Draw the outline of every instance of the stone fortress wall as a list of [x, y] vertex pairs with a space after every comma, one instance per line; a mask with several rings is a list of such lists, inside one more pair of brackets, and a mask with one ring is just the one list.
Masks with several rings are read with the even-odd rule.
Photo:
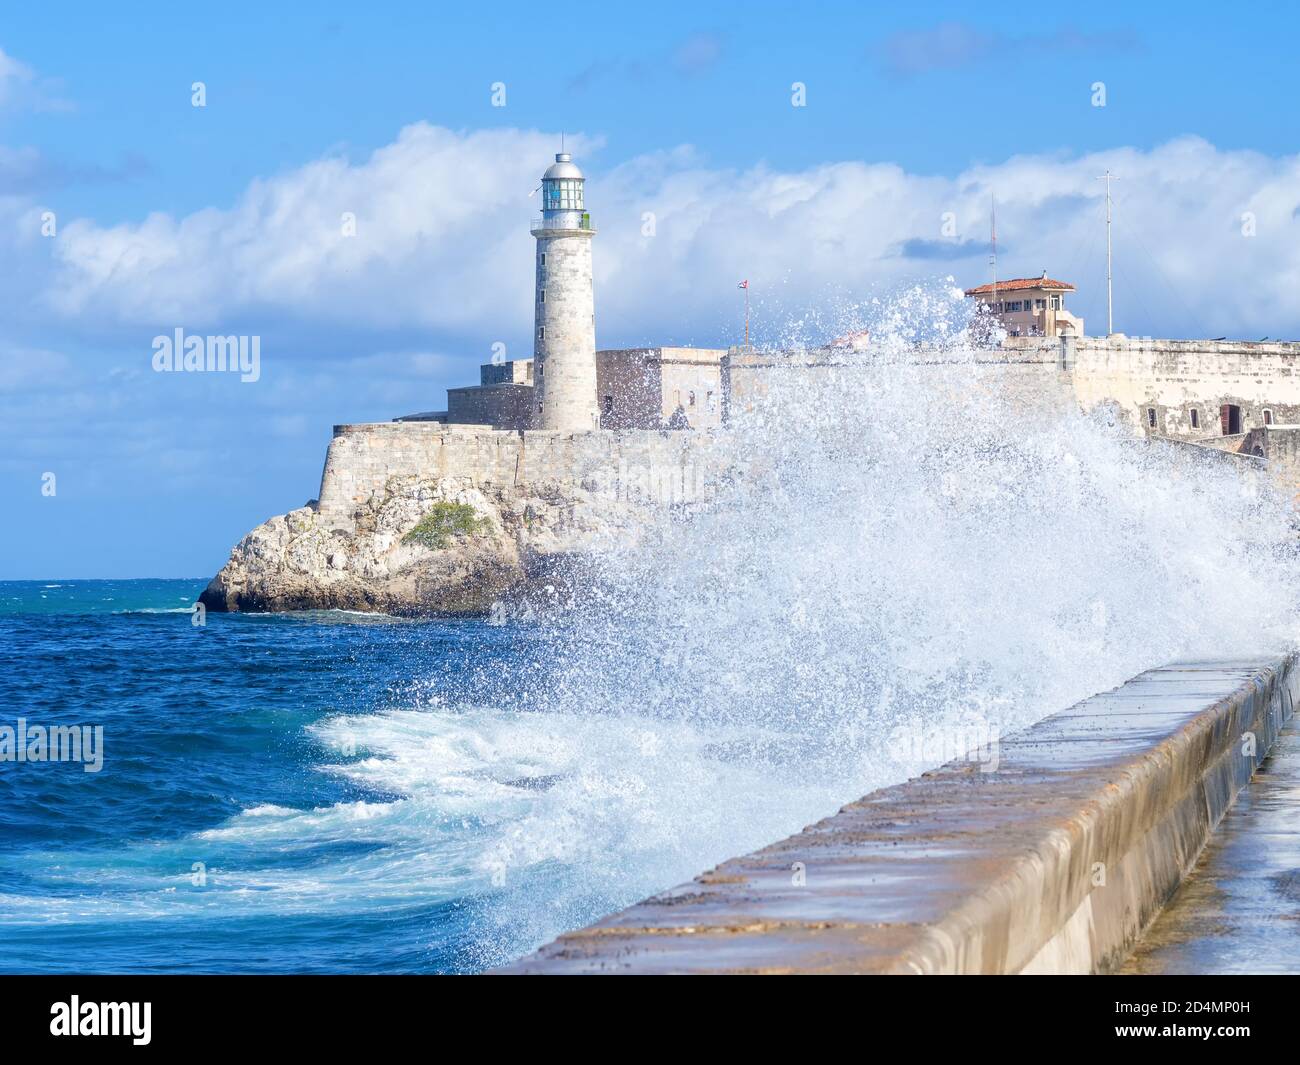
[[[1086, 409], [1104, 403], [1115, 404], [1122, 415], [1145, 434], [1204, 441], [1264, 426], [1300, 424], [1300, 343], [1186, 340], [1116, 337], [1067, 338], [1063, 344], [1079, 403]], [[1238, 421], [1230, 434], [1220, 418], [1224, 407], [1235, 407]], [[1008, 340], [1008, 346], [1026, 342]]]
[[[319, 499], [320, 514], [333, 524], [347, 526], [351, 512], [393, 477], [452, 479], [469, 486], [569, 485], [622, 498], [675, 502], [701, 499], [726, 471], [718, 438], [730, 420], [762, 403], [777, 377], [851, 367], [870, 373], [870, 356], [848, 359], [841, 353], [742, 352], [734, 348], [719, 360], [720, 406], [716, 429], [603, 429], [578, 432], [492, 428], [484, 425], [413, 421], [336, 426], [323, 473]], [[1072, 403], [1086, 409], [1108, 404], [1137, 435], [1211, 445], [1225, 452], [1262, 457], [1300, 488], [1300, 344], [1110, 338], [1014, 338], [975, 359], [996, 373], [984, 377], [1025, 404], [1050, 408]], [[1225, 435], [1220, 410], [1228, 405], [1238, 408], [1239, 432]], [[498, 385], [525, 393], [518, 406], [526, 408], [531, 387], [520, 380]], [[917, 360], [947, 361], [941, 354], [919, 352]], [[1191, 410], [1199, 411], [1193, 428]]]
[[613, 500], [659, 504], [690, 503], [705, 498], [725, 471], [714, 434], [641, 430], [569, 432], [541, 430], [515, 432], [426, 421], [420, 422], [365, 423], [335, 426], [324, 467], [318, 504], [319, 518], [330, 527], [350, 529], [356, 509], [376, 494], [383, 493], [391, 479], [412, 478], [443, 481], [467, 488], [495, 486], [531, 491], [573, 487]]
[[1075, 396], [1082, 409], [1111, 405], [1123, 422], [1144, 436], [1213, 447], [1242, 458], [1264, 459], [1271, 474], [1293, 493], [1300, 489], [1300, 343], [1273, 341], [1168, 340], [1119, 336], [1066, 338], [1061, 341], [1062, 357], [1070, 371]]

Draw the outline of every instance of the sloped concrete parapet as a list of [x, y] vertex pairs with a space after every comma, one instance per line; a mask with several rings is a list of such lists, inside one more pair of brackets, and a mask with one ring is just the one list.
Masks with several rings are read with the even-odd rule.
[[519, 973], [1083, 973], [1115, 970], [1188, 872], [1220, 819], [1269, 749], [1300, 693], [1300, 670], [1293, 655], [1257, 661], [1178, 664], [1152, 670], [1000, 741], [996, 771], [984, 772], [976, 761], [953, 762], [913, 780], [872, 793], [803, 831], [565, 936], [504, 970]]

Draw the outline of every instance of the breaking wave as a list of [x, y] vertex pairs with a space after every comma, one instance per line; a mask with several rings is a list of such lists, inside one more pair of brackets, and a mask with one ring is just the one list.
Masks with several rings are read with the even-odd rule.
[[[905, 779], [955, 751], [943, 738], [1003, 735], [1149, 668], [1179, 659], [1250, 657], [1297, 643], [1296, 529], [1290, 505], [1260, 469], [1194, 448], [1139, 439], [1109, 411], [1079, 412], [1055, 366], [1017, 366], [972, 350], [960, 292], [919, 288], [889, 305], [861, 308], [840, 330], [871, 329], [867, 351], [812, 352], [798, 334], [783, 339], [787, 369], [766, 373], [768, 391], [718, 441], [725, 465], [738, 472], [707, 506], [679, 510], [634, 546], [606, 552], [594, 562], [592, 583], [540, 638], [552, 669], [545, 708], [569, 721], [590, 722], [591, 742], [573, 755], [586, 779], [612, 773], [618, 786], [568, 788], [535, 805], [485, 848], [481, 860], [524, 878], [544, 860], [570, 871], [572, 898], [599, 882], [610, 904], [671, 884], [728, 855], [780, 838], [873, 788]], [[558, 931], [555, 893], [523, 894], [532, 941]]]

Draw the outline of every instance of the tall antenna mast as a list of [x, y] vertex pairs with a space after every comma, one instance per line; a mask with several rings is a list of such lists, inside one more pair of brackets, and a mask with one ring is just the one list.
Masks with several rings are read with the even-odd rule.
[[991, 212], [991, 239], [990, 262], [992, 286], [992, 303], [996, 305], [997, 286], [996, 243], [996, 207], [993, 192], [990, 196]]
[[1112, 203], [1110, 185], [1113, 176], [1108, 168], [1104, 174], [1097, 177], [1106, 180], [1106, 236], [1107, 258], [1107, 309], [1108, 335], [1113, 334], [1112, 258]]

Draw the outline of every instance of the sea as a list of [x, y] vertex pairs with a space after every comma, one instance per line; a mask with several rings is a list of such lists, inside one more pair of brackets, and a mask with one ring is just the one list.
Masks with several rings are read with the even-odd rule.
[[[0, 728], [78, 726], [102, 730], [97, 765], [83, 761], [0, 761], [0, 972], [449, 973], [482, 971], [724, 857], [735, 847], [765, 842], [834, 800], [817, 786], [772, 821], [761, 766], [745, 765], [717, 734], [634, 716], [571, 713], [555, 705], [554, 632], [535, 620], [413, 620], [337, 611], [284, 614], [227, 614], [195, 611], [204, 580], [0, 581]], [[750, 804], [770, 813], [736, 830]], [[712, 796], [709, 812], [693, 811], [702, 789]]]

